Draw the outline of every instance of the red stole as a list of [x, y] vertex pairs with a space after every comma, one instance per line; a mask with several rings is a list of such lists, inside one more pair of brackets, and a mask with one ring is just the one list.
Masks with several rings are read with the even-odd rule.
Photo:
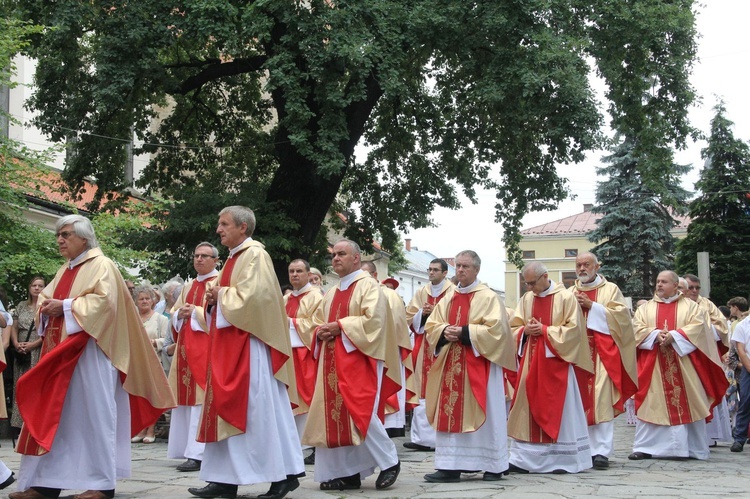
[[[661, 378], [670, 425], [686, 424], [691, 422], [691, 413], [679, 362], [679, 357], [672, 346], [663, 347], [656, 345], [650, 350], [638, 349], [637, 353], [638, 357], [639, 389], [635, 397], [636, 412], [645, 399], [648, 392], [656, 362], [659, 362], [662, 374]], [[678, 299], [670, 303], [657, 303], [656, 325], [658, 329], [676, 330]]]
[[[543, 335], [526, 337], [526, 345], [522, 358], [529, 357], [526, 379], [526, 388], [530, 414], [531, 441], [535, 443], [552, 443], [556, 441], [559, 433], [568, 380], [568, 363], [559, 357], [546, 357], [545, 345], [554, 353], [554, 349], [547, 337], [547, 326], [553, 325], [553, 307], [556, 294], [550, 294], [543, 297], [535, 296], [532, 308], [532, 315], [543, 324]], [[524, 359], [521, 360], [518, 379], [523, 379], [524, 373]], [[520, 334], [519, 341], [525, 336]]]
[[[624, 412], [624, 402], [637, 392], [637, 387], [628, 374], [622, 363], [617, 345], [611, 335], [603, 334], [598, 334], [593, 330], [587, 328], [587, 335], [593, 366], [597, 366], [596, 357], [600, 358], [609, 378], [620, 393], [620, 398], [614, 403], [613, 407], [620, 412]], [[574, 370], [582, 399], [588, 425], [596, 425], [596, 397], [595, 386], [596, 374], [584, 370], [574, 365]], [[589, 290], [582, 290], [592, 302], [596, 302], [598, 288]], [[588, 319], [590, 309], [583, 309], [584, 319]]]
[[[353, 445], [351, 421], [364, 439], [366, 435], [375, 406], [377, 391], [377, 360], [369, 357], [357, 349], [351, 352], [347, 352], [340, 335], [333, 340], [323, 343], [324, 353], [322, 370], [323, 380], [323, 394], [325, 405], [326, 435], [327, 447], [332, 448]], [[353, 291], [359, 281], [356, 281], [345, 290], [337, 289], [334, 294], [328, 318], [328, 322], [334, 322], [349, 315], [349, 305]]]
[[[293, 350], [293, 358], [297, 390], [300, 399], [309, 407], [311, 403], [314, 391], [317, 371], [317, 362], [314, 358], [310, 350], [306, 347], [295, 347]], [[298, 312], [301, 301], [309, 292], [298, 295], [290, 295], [285, 306], [287, 315], [293, 322], [296, 329], [297, 325], [296, 316]]]
[[[247, 407], [249, 396], [250, 372], [249, 368], [250, 354], [249, 333], [232, 326], [217, 329], [215, 317], [211, 322], [206, 383], [206, 392], [196, 440], [200, 442], [215, 442], [220, 440], [218, 424], [219, 417], [242, 433], [246, 432], [247, 418]], [[228, 259], [222, 272], [219, 286], [225, 287], [230, 286], [232, 271], [242, 250]]]
[[[179, 332], [173, 330], [173, 337], [177, 344], [177, 354], [174, 359], [177, 376], [177, 391], [176, 396], [178, 405], [187, 406], [196, 406], [196, 384], [205, 390], [206, 382], [208, 357], [207, 357], [210, 341], [210, 336], [201, 330], [196, 331], [192, 328], [190, 318], [183, 320], [183, 324]], [[207, 283], [215, 279], [215, 277], [211, 277], [202, 281], [194, 280], [186, 298], [186, 303], [199, 306], [203, 305]]]
[[[468, 376], [472, 394], [486, 416], [486, 409], [487, 382], [489, 375], [489, 361], [482, 357], [474, 356], [472, 345], [465, 345], [460, 342], [453, 342], [443, 346], [448, 350], [438, 394], [438, 404], [435, 427], [438, 432], [462, 433], [465, 398], [464, 387], [465, 376]], [[449, 325], [464, 326], [469, 324], [470, 306], [474, 293], [456, 293], [452, 297], [448, 315]]]
[[[426, 399], [426, 394], [427, 376], [435, 357], [429, 352], [428, 343], [424, 339], [425, 334], [415, 334], [414, 339], [414, 346], [412, 350], [412, 357], [414, 369], [421, 369], [421, 383], [419, 397], [421, 399]], [[447, 289], [436, 297], [429, 295], [426, 302], [434, 306], [445, 296]], [[423, 362], [421, 366], [418, 365], [418, 356], [420, 351], [424, 352], [422, 354]]]

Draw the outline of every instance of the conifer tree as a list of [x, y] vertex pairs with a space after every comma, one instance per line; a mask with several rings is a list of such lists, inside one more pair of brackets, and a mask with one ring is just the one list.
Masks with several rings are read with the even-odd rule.
[[733, 122], [726, 117], [726, 108], [722, 101], [715, 106], [716, 115], [712, 118], [708, 146], [701, 151], [705, 163], [695, 187], [701, 193], [689, 204], [689, 214], [692, 220], [686, 238], [678, 244], [677, 267], [681, 273], [697, 273], [697, 252], [709, 252], [711, 299], [718, 304], [723, 304], [733, 296], [749, 297], [750, 291], [750, 270], [747, 265], [747, 258], [750, 253], [750, 186], [750, 149], [747, 143], [733, 136]]
[[[598, 183], [596, 193], [596, 205], [591, 211], [602, 214], [596, 229], [589, 234], [589, 241], [600, 243], [592, 250], [602, 263], [602, 273], [621, 288], [624, 294], [635, 298], [650, 298], [653, 294], [657, 275], [661, 270], [673, 268], [672, 260], [675, 249], [675, 238], [670, 232], [679, 222], [672, 216], [688, 196], [687, 192], [679, 186], [679, 177], [688, 171], [689, 167], [672, 163], [669, 171], [665, 171], [659, 184], [643, 181], [640, 162], [649, 161], [646, 157], [634, 156], [635, 141], [625, 137], [620, 143], [612, 148], [612, 154], [602, 159], [607, 165], [599, 168], [597, 173], [608, 178]], [[671, 151], [662, 150], [663, 155], [671, 157]]]

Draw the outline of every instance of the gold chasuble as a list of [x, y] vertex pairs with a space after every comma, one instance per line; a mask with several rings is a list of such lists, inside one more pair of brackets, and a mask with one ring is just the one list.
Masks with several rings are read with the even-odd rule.
[[[411, 406], [418, 405], [418, 401], [413, 387], [409, 380], [413, 375], [412, 348], [411, 340], [409, 336], [409, 328], [406, 320], [405, 307], [400, 295], [395, 291], [381, 284], [381, 290], [384, 294], [388, 302], [388, 326], [393, 332], [388, 336], [396, 342], [396, 346], [401, 364], [404, 368], [405, 374], [404, 378], [406, 385], [405, 403]], [[389, 397], [385, 402], [385, 414], [392, 414], [397, 412], [401, 409], [398, 398], [398, 392]]]
[[299, 404], [293, 411], [295, 416], [308, 413], [314, 391], [317, 367], [317, 362], [313, 355], [312, 349], [316, 325], [312, 319], [314, 312], [323, 301], [323, 297], [314, 287], [307, 291], [298, 295], [289, 294], [284, 297], [286, 312], [304, 346], [293, 348], [293, 358]]
[[[512, 371], [516, 369], [513, 352], [514, 346], [506, 312], [496, 295], [487, 285], [480, 283], [468, 292], [462, 294], [456, 289], [449, 290], [433, 311], [425, 325], [425, 335], [431, 352], [438, 351], [427, 378], [426, 401], [426, 415], [429, 422], [438, 432], [466, 433], [475, 431], [483, 425], [486, 419], [487, 386], [491, 363]], [[471, 345], [460, 342], [449, 342], [436, 348], [445, 328], [451, 325], [467, 327]]]
[[294, 406], [297, 402], [297, 395], [287, 317], [271, 259], [261, 243], [248, 238], [240, 245], [239, 251], [230, 257], [214, 282], [221, 287], [218, 299], [222, 314], [231, 326], [220, 328], [216, 327], [216, 317], [211, 321], [207, 376], [207, 387], [196, 441], [202, 442], [214, 442], [245, 433], [247, 426], [247, 410], [249, 401], [250, 371], [250, 336], [255, 337], [268, 346], [274, 377], [287, 386], [290, 400]]
[[201, 329], [193, 329], [190, 318], [184, 319], [179, 331], [172, 329], [173, 339], [175, 339], [176, 347], [169, 375], [170, 386], [177, 399], [177, 404], [183, 406], [194, 406], [203, 404], [206, 385], [207, 367], [208, 360], [207, 356], [210, 340], [205, 319], [205, 294], [207, 286], [216, 279], [216, 275], [200, 281], [197, 279], [193, 280], [190, 286], [184, 286], [181, 295], [170, 312], [174, 314], [186, 304], [194, 305], [194, 315]]
[[[521, 353], [516, 389], [508, 423], [508, 435], [517, 440], [534, 443], [555, 443], [559, 433], [568, 380], [568, 367], [572, 365], [590, 373], [594, 371], [583, 315], [575, 297], [562, 283], [555, 283], [554, 287], [544, 296], [537, 296], [530, 292], [524, 294], [516, 309], [516, 314], [511, 325]], [[543, 324], [541, 336], [524, 336], [524, 327], [533, 317]]]
[[[318, 354], [318, 368], [315, 388], [302, 440], [303, 444], [318, 447], [333, 448], [360, 444], [365, 440], [372, 415], [377, 413], [382, 422], [385, 399], [400, 389], [400, 364], [394, 339], [387, 339], [387, 300], [381, 291], [379, 283], [366, 272], [361, 270], [354, 278], [354, 282], [345, 290], [334, 288], [327, 292], [322, 306], [317, 308], [313, 320], [318, 325], [330, 322], [338, 322], [342, 334], [327, 342], [316, 341], [315, 350]], [[375, 407], [378, 385], [377, 361], [384, 361], [384, 367], [379, 407]], [[344, 335], [356, 349], [348, 352], [343, 340]]]
[[[434, 360], [434, 355], [430, 353], [428, 344], [425, 340], [425, 335], [415, 330], [413, 323], [414, 316], [427, 304], [436, 305], [446, 294], [450, 290], [456, 287], [449, 279], [443, 279], [438, 296], [431, 296], [431, 284], [427, 284], [418, 291], [406, 308], [406, 319], [410, 329], [414, 332], [414, 343], [412, 351], [412, 362], [414, 370], [413, 374], [407, 381], [407, 386], [409, 390], [416, 394], [418, 399], [425, 399], [427, 374], [431, 367]], [[414, 408], [419, 403], [411, 403], [407, 402], [407, 408]], [[427, 317], [422, 315], [422, 325], [426, 324]]]
[[691, 423], [709, 417], [714, 406], [720, 403], [728, 385], [718, 354], [716, 342], [704, 322], [705, 314], [696, 303], [681, 294], [677, 300], [667, 303], [656, 296], [652, 300], [638, 308], [633, 321], [636, 341], [639, 346], [656, 329], [675, 330], [697, 349], [681, 358], [670, 344], [662, 348], [655, 342], [654, 349], [637, 349], [639, 388], [635, 398], [636, 412], [639, 419], [652, 424], [670, 426]]
[[[624, 412], [624, 403], [637, 392], [637, 373], [635, 340], [630, 311], [620, 290], [616, 285], [600, 276], [600, 282], [592, 286], [582, 285], [578, 279], [575, 284], [576, 290], [584, 293], [594, 302], [604, 306], [609, 335], [586, 328], [588, 341], [595, 370], [593, 374], [577, 367], [575, 371], [583, 403], [588, 425], [593, 425], [612, 420], [618, 415]], [[590, 309], [583, 309], [584, 318], [588, 321]]]
[[[727, 320], [716, 305], [707, 298], [699, 295], [697, 302], [698, 306], [708, 315], [706, 323], [714, 326], [719, 337], [717, 344], [718, 354], [721, 357], [729, 351], [730, 340]], [[713, 331], [711, 331], [711, 335], [713, 336]]]
[[[129, 395], [131, 418], [131, 434], [135, 435], [142, 429], [154, 423], [164, 411], [176, 405], [162, 368], [144, 329], [136, 308], [120, 272], [112, 261], [103, 255], [99, 247], [88, 250], [80, 264], [70, 270], [68, 262], [60, 270], [39, 296], [38, 307], [51, 298], [62, 300], [72, 298], [72, 314], [83, 330], [70, 336], [66, 333], [64, 316], [51, 318], [46, 326], [40, 361], [17, 382], [17, 401], [24, 423], [16, 451], [28, 455], [41, 455], [50, 451], [59, 424], [64, 402], [73, 372], [89, 338], [94, 338], [98, 346], [119, 372], [123, 388]], [[38, 315], [35, 323], [42, 323]]]

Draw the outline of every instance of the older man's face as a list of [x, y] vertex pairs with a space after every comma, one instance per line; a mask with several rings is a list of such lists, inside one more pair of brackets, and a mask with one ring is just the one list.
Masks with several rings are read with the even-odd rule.
[[480, 268], [474, 265], [473, 259], [468, 255], [461, 255], [455, 259], [456, 276], [461, 286], [464, 287], [471, 285], [477, 278]]
[[576, 258], [576, 274], [581, 283], [585, 284], [591, 282], [596, 278], [599, 266], [594, 258], [588, 255], [582, 255]]
[[361, 258], [360, 254], [354, 252], [352, 248], [348, 243], [341, 242], [334, 245], [333, 252], [332, 266], [335, 273], [341, 277], [343, 277], [353, 272], [361, 267]]
[[683, 292], [687, 297], [694, 301], [698, 301], [699, 294], [701, 287], [700, 282], [690, 280], [686, 280], [687, 284], [687, 288]]
[[678, 283], [672, 280], [672, 274], [663, 272], [658, 275], [657, 279], [656, 288], [656, 293], [659, 298], [663, 299], [670, 298], [676, 294], [678, 290], [677, 287]]
[[87, 249], [87, 241], [79, 236], [74, 232], [73, 225], [65, 225], [56, 233], [56, 241], [60, 252], [63, 257], [72, 261]]

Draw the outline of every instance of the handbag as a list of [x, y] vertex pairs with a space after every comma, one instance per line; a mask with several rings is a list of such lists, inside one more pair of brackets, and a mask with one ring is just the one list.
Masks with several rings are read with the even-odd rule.
[[[16, 365], [23, 369], [31, 364], [31, 357], [30, 352], [24, 353], [19, 352], [13, 348], [13, 354]], [[35, 324], [33, 319], [27, 333], [24, 342], [28, 342], [32, 332], [35, 328]]]

